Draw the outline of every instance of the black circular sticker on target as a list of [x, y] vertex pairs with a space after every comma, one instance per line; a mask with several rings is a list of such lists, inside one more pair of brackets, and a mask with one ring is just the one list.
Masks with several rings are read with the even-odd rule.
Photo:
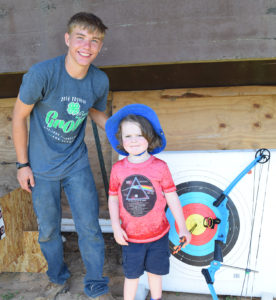
[[132, 175], [126, 178], [123, 183], [121, 187], [122, 199], [124, 208], [134, 217], [140, 217], [146, 215], [153, 208], [156, 201], [156, 192], [150, 180], [146, 177], [142, 175], [136, 174], [137, 175]]

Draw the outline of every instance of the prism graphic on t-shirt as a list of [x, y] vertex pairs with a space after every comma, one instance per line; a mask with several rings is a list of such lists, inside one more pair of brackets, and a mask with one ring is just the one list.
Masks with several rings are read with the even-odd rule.
[[154, 189], [153, 185], [148, 178], [142, 175], [136, 175], [132, 175], [126, 178], [123, 183], [121, 188], [123, 204], [125, 209], [129, 212], [132, 216], [139, 217], [146, 215], [153, 208], [157, 198], [155, 189]]

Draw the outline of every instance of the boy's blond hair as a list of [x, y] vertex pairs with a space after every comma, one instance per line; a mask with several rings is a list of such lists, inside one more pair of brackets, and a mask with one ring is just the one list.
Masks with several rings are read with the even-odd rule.
[[79, 12], [71, 17], [67, 25], [67, 32], [70, 34], [76, 26], [80, 26], [81, 28], [88, 29], [90, 33], [91, 32], [96, 32], [99, 36], [102, 40], [103, 39], [105, 35], [105, 31], [109, 28], [108, 27], [104, 25], [101, 19], [95, 15], [91, 13], [83, 12]]

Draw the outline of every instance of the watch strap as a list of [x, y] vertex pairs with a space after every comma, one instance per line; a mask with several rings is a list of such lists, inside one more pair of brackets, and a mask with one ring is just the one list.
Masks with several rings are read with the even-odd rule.
[[30, 166], [30, 163], [29, 162], [25, 163], [21, 164], [23, 163], [16, 162], [16, 168], [19, 169], [29, 166]]

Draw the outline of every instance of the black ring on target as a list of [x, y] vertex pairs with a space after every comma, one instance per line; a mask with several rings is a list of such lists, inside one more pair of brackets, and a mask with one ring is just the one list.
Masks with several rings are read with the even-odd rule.
[[[223, 191], [216, 186], [212, 184], [206, 182], [198, 181], [192, 181], [183, 183], [177, 185], [177, 193], [181, 200], [181, 195], [189, 193], [205, 193], [209, 195], [214, 198], [210, 204], [209, 208], [212, 209], [213, 201], [217, 199], [221, 195]], [[228, 197], [227, 205], [226, 206], [229, 211], [229, 227], [226, 244], [222, 246], [223, 256], [227, 255], [232, 249], [237, 241], [239, 235], [240, 227], [240, 222], [238, 212], [233, 202], [229, 196]], [[214, 258], [213, 255], [213, 249], [207, 255], [197, 256], [192, 255], [185, 253], [185, 248], [175, 254], [173, 254], [177, 259], [187, 264], [195, 266], [205, 266], [209, 265]], [[173, 253], [175, 244], [169, 241], [169, 245], [171, 253]], [[188, 202], [182, 203], [182, 207], [190, 203]]]

